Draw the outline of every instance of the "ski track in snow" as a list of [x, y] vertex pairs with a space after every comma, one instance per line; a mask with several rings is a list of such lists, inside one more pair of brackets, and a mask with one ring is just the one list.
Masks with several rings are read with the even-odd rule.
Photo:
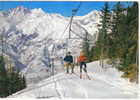
[[[25, 97], [32, 98], [62, 98], [60, 99], [69, 98], [137, 98], [138, 93], [137, 86], [138, 85], [133, 85], [128, 82], [124, 79], [118, 77], [120, 77], [118, 70], [110, 69], [110, 66], [106, 71], [99, 66], [97, 61], [92, 63], [88, 64], [88, 73], [91, 78], [91, 80], [88, 80], [86, 77], [85, 73], [83, 71], [83, 75], [82, 79], [80, 79], [79, 74], [79, 69], [75, 68], [75, 73], [77, 74], [66, 74], [65, 72], [59, 71], [62, 73], [59, 73], [46, 79], [41, 81], [37, 84], [33, 84], [35, 85], [31, 87], [27, 87], [27, 88], [23, 90], [18, 92], [11, 96], [8, 97], [11, 98], [9, 97], [15, 98], [13, 97], [20, 98], [27, 98]], [[61, 65], [59, 64], [58, 64], [59, 66]]]

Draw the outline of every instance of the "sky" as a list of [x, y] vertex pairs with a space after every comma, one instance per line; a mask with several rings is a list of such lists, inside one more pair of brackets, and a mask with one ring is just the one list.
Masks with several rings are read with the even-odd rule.
[[[72, 9], [76, 9], [80, 3], [81, 2], [75, 1], [77, 2], [71, 1], [0, 1], [0, 11], [7, 10], [12, 9], [10, 8], [15, 8], [19, 6], [24, 6], [26, 8], [31, 9], [38, 8], [42, 8], [43, 11], [47, 13], [58, 13], [66, 17], [70, 17], [72, 14]], [[82, 1], [80, 8], [76, 14], [77, 16], [81, 16], [85, 15], [94, 10], [101, 10], [104, 5], [105, 2], [97, 1], [99, 2], [95, 1], [84, 1], [83, 3]], [[109, 2], [109, 6], [112, 8], [116, 2]]]

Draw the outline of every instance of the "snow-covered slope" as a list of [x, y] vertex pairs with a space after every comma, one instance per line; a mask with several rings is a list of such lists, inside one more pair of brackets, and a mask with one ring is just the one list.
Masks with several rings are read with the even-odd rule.
[[[22, 70], [28, 80], [32, 80], [41, 79], [48, 76], [48, 74], [45, 70], [49, 68], [49, 54], [52, 49], [54, 43], [57, 49], [58, 53], [58, 57], [62, 56], [62, 58], [65, 54], [66, 49], [68, 45], [68, 51], [69, 50], [73, 52], [71, 53], [78, 55], [78, 54], [80, 50], [82, 39], [73, 40], [73, 39], [69, 40], [69, 46], [67, 43], [68, 34], [69, 30], [67, 29], [64, 33], [64, 31], [68, 24], [70, 20], [71, 19], [66, 17], [59, 15], [61, 14], [50, 14], [46, 13], [41, 9], [35, 9], [29, 10], [21, 6], [20, 7], [14, 8], [8, 11], [6, 11], [0, 12], [0, 37], [4, 37], [4, 43], [3, 45], [5, 54], [7, 55], [11, 63], [12, 62], [13, 62], [13, 66]], [[73, 31], [75, 31], [77, 35], [83, 36], [85, 35], [85, 31], [87, 31], [91, 34], [89, 34], [90, 40], [91, 40], [95, 41], [96, 37], [95, 35], [93, 36], [95, 30], [97, 30], [97, 23], [99, 23], [100, 17], [99, 19], [99, 15], [97, 11], [92, 11], [92, 12], [84, 16], [79, 16], [75, 17], [72, 26]], [[72, 37], [74, 38], [78, 38], [78, 36], [72, 33]], [[91, 27], [91, 25], [96, 26], [96, 27]], [[1, 41], [0, 43], [0, 49], [1, 47]]]
[[93, 11], [88, 13], [87, 15], [83, 16], [77, 16], [74, 18], [78, 24], [79, 24], [85, 28], [88, 32], [92, 34], [96, 34], [97, 31], [98, 33], [98, 25], [100, 21], [100, 18], [101, 12], [97, 11], [98, 10], [93, 10]]
[[[62, 72], [42, 81], [37, 84], [32, 85], [25, 89], [16, 93], [16, 94], [8, 97], [11, 98], [55, 98], [99, 98], [127, 98], [125, 99], [132, 98], [138, 98], [138, 85], [129, 82], [128, 79], [121, 78], [122, 72], [118, 72], [115, 68], [112, 68], [112, 66], [107, 64], [105, 64], [105, 69], [102, 69], [100, 65], [99, 67], [99, 61], [95, 61], [97, 62], [94, 62], [87, 64], [88, 68], [87, 66], [88, 73], [91, 78], [91, 80], [88, 80], [86, 77], [84, 72], [83, 75], [83, 79], [80, 79], [79, 76], [79, 67], [77, 68], [76, 66], [75, 71], [76, 74], [66, 74], [63, 72]], [[56, 67], [61, 67], [62, 69], [62, 66], [58, 63]]]

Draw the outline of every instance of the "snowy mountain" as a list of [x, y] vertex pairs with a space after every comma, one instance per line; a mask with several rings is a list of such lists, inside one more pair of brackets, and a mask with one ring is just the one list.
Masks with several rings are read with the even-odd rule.
[[77, 23], [85, 28], [88, 32], [92, 34], [96, 34], [98, 31], [98, 25], [100, 21], [100, 14], [102, 13], [96, 10], [93, 10], [93, 11], [84, 16], [77, 16], [74, 18]]
[[[3, 46], [5, 55], [9, 58], [9, 62], [13, 62], [13, 66], [20, 69], [25, 74], [27, 79], [29, 82], [38, 81], [38, 79], [42, 79], [48, 77], [49, 75], [50, 74], [46, 72], [46, 69], [49, 69], [49, 60], [50, 60], [49, 56], [54, 46], [58, 52], [57, 53], [57, 57], [63, 57], [65, 54], [66, 48], [68, 47], [68, 50], [73, 51], [72, 54], [76, 56], [77, 55], [79, 55], [79, 52], [81, 48], [82, 39], [71, 39], [70, 38], [68, 46], [67, 44], [68, 32], [69, 32], [68, 28], [64, 33], [64, 31], [68, 24], [70, 20], [70, 18], [62, 16], [59, 14], [49, 14], [44, 12], [41, 8], [37, 9], [34, 9], [30, 10], [20, 6], [21, 7], [14, 8], [8, 11], [6, 11], [0, 12], [0, 37], [4, 38]], [[89, 33], [89, 38], [94, 44], [94, 42], [97, 38], [97, 33], [96, 35], [97, 28], [97, 24], [98, 24], [100, 19], [99, 12], [95, 10], [84, 16], [75, 16], [72, 25], [72, 29], [74, 32], [71, 37], [74, 38], [84, 37], [86, 31], [90, 32]], [[0, 41], [0, 43], [0, 49], [2, 46]]]
[[[70, 18], [62, 16], [59, 14], [50, 14], [46, 13], [41, 9], [34, 9], [30, 10], [25, 8], [21, 6], [21, 7], [16, 8], [6, 11], [0, 12], [0, 38], [3, 37], [3, 46], [1, 41], [0, 42], [0, 49], [3, 47], [4, 49], [4, 54], [7, 59], [8, 63], [12, 62], [12, 66], [21, 70], [22, 73], [26, 76], [27, 80], [27, 88], [16, 93], [8, 97], [13, 99], [14, 97], [19, 98], [137, 98], [138, 94], [138, 85], [134, 83], [130, 83], [128, 79], [121, 78], [122, 72], [117, 71], [116, 69], [106, 63], [105, 64], [105, 69], [102, 69], [98, 61], [90, 63], [87, 66], [88, 73], [92, 80], [87, 80], [85, 73], [83, 73], [83, 79], [79, 79], [79, 68], [75, 65], [75, 74], [65, 74], [64, 66], [62, 60], [66, 52], [66, 47], [70, 51], [72, 51], [72, 54], [75, 56], [79, 55], [79, 52], [81, 48], [82, 39], [79, 39], [79, 36], [84, 37], [86, 31], [88, 31], [88, 35], [90, 42], [95, 42], [97, 38], [97, 32], [98, 30], [97, 25], [100, 20], [100, 12], [95, 10], [84, 16], [75, 16], [73, 20], [72, 27], [73, 32], [71, 33], [71, 37], [76, 39], [69, 39], [67, 42], [68, 35], [69, 30], [68, 29], [64, 32], [70, 20]], [[54, 72], [55, 74], [53, 77], [50, 71], [50, 59], [55, 55], [54, 64], [55, 68]], [[48, 72], [45, 70], [48, 69]]]

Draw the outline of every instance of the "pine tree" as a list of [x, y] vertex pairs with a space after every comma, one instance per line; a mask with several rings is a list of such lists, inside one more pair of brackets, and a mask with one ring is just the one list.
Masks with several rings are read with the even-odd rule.
[[117, 59], [119, 59], [120, 63], [121, 66], [117, 68], [125, 72], [123, 76], [128, 77], [132, 80], [136, 78], [137, 74], [136, 75], [136, 70], [138, 69], [137, 65], [137, 61], [138, 57], [137, 58], [138, 50], [138, 31], [138, 5], [135, 1], [133, 4], [134, 5], [127, 7], [129, 8], [124, 8], [124, 7], [119, 1], [115, 6], [113, 10], [113, 19], [111, 25], [112, 23], [112, 31], [110, 35], [110, 43], [113, 43], [109, 46], [112, 47], [108, 50], [110, 51], [109, 56], [112, 60]]
[[124, 17], [123, 18], [124, 14], [124, 12], [123, 14], [124, 10], [123, 5], [119, 2], [114, 6], [113, 13], [113, 19], [110, 21], [112, 21], [111, 26], [112, 24], [112, 30], [111, 28], [112, 31], [110, 35], [112, 44], [110, 50], [111, 51], [113, 51], [111, 56], [114, 56], [111, 58], [118, 58], [116, 57], [121, 58], [117, 55], [121, 55], [120, 52], [121, 54], [120, 50], [124, 47], [120, 47], [124, 45], [121, 45], [122, 43], [121, 39], [122, 40], [123, 40], [123, 36], [121, 36], [125, 34], [121, 32], [120, 33], [121, 28], [124, 28], [123, 24], [122, 27], [120, 23], [125, 24], [123, 23]]
[[7, 72], [5, 68], [5, 62], [3, 56], [0, 56], [0, 97], [4, 97], [8, 96], [8, 88], [7, 87], [8, 83], [8, 79]]
[[9, 87], [10, 89], [10, 94], [16, 93], [16, 92], [21, 90], [25, 88], [26, 86], [26, 81], [24, 77], [23, 79], [23, 75], [22, 77], [19, 72], [21, 71], [17, 70], [15, 71], [13, 71], [9, 73], [10, 81]]
[[[122, 2], [117, 2], [115, 6], [114, 7], [112, 12], [109, 11], [109, 8], [107, 3], [105, 3], [105, 7], [102, 9], [102, 13], [101, 17], [102, 21], [101, 20], [101, 25], [99, 25], [99, 32], [98, 39], [96, 42], [94, 47], [92, 47], [92, 50], [94, 55], [93, 60], [97, 60], [100, 59], [101, 65], [103, 68], [103, 59], [105, 58], [109, 58], [112, 62], [113, 65], [120, 70], [124, 72], [124, 73], [123, 77], [127, 77], [130, 78], [130, 81], [136, 81], [138, 82], [138, 40], [138, 3], [136, 2], [133, 3], [133, 5], [126, 7], [125, 7], [120, 3]], [[116, 63], [116, 61], [119, 61], [120, 65], [119, 67]], [[108, 30], [111, 29], [111, 30], [109, 33]]]
[[0, 56], [0, 97], [6, 97], [12, 94], [25, 88], [26, 88], [26, 81], [24, 75], [22, 78], [21, 76], [19, 72], [21, 71], [17, 70], [15, 71], [12, 66], [10, 69], [11, 70], [6, 70], [5, 67], [5, 61], [3, 57], [4, 56]]
[[22, 78], [22, 89], [26, 88], [27, 87], [26, 82], [26, 80], [24, 76]]
[[90, 47], [88, 39], [88, 33], [86, 31], [85, 38], [84, 37], [83, 42], [82, 45], [83, 43], [82, 49], [84, 50], [82, 50], [87, 58], [89, 62], [90, 60], [90, 49], [89, 51]]
[[138, 55], [138, 3], [136, 2], [134, 2], [132, 6], [133, 7], [128, 7], [127, 11], [127, 15], [125, 19], [126, 19], [126, 23], [128, 27], [126, 30], [127, 30], [127, 36], [126, 34], [127, 40], [126, 38], [125, 42], [126, 40], [125, 45], [127, 47], [124, 51], [125, 53], [123, 57], [121, 58], [123, 59], [122, 64], [122, 68], [123, 68], [125, 72], [125, 76], [129, 77], [131, 81], [134, 81], [134, 79], [138, 80], [138, 61], [137, 63]]
[[98, 26], [100, 26], [99, 30], [99, 34], [97, 43], [98, 47], [97, 47], [100, 53], [100, 59], [99, 57], [100, 61], [100, 64], [103, 68], [104, 65], [103, 60], [105, 57], [104, 58], [105, 52], [106, 51], [108, 50], [108, 44], [107, 46], [108, 42], [108, 41], [107, 37], [108, 39], [107, 33], [108, 35], [108, 30], [110, 26], [109, 24], [110, 20], [110, 12], [108, 2], [105, 2], [105, 3], [104, 7], [105, 6], [102, 10], [102, 14], [101, 16], [102, 22], [101, 20], [101, 25]]

